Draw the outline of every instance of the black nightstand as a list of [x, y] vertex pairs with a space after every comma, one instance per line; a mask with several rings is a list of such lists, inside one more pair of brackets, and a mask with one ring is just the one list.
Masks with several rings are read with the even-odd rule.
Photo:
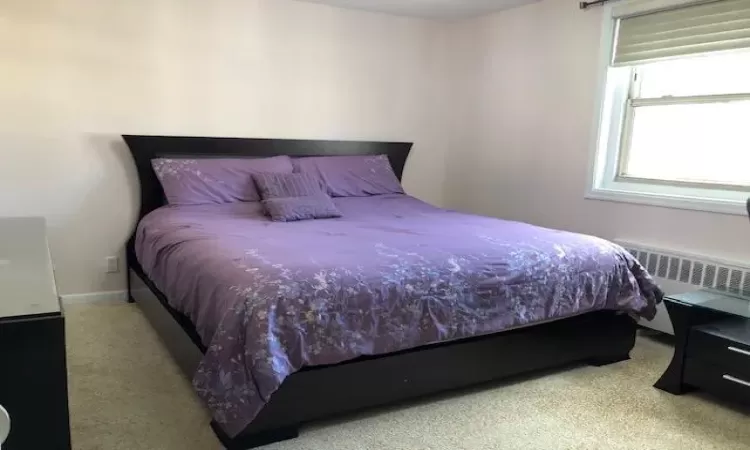
[[30, 449], [71, 450], [70, 438], [67, 381], [64, 316], [56, 290], [51, 261], [47, 244], [44, 219], [38, 218], [4, 219], [0, 219], [0, 403], [8, 412], [11, 424], [9, 437], [2, 445], [2, 450], [26, 450]]
[[678, 395], [694, 389], [700, 389], [736, 401], [750, 403], [750, 299], [709, 290], [705, 290], [665, 297], [665, 303], [674, 327], [676, 340], [674, 357], [668, 368], [654, 386], [660, 389]]

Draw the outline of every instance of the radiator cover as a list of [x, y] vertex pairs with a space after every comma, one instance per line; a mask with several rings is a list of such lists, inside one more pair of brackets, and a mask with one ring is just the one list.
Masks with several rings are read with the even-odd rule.
[[[736, 295], [750, 296], [750, 265], [728, 260], [654, 247], [630, 241], [616, 240], [615, 242], [623, 247], [635, 257], [646, 268], [666, 294], [673, 294], [692, 291], [704, 288], [710, 288]], [[656, 318], [652, 321], [641, 320], [641, 325], [667, 333], [673, 334], [673, 329], [666, 310], [661, 303]]]

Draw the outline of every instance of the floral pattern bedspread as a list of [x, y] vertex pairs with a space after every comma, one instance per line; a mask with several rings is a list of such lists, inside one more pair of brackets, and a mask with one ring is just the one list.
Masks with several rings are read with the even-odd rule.
[[286, 377], [306, 366], [333, 364], [365, 355], [382, 354], [423, 345], [492, 333], [511, 328], [603, 309], [617, 310], [652, 319], [661, 292], [639, 262], [622, 248], [604, 239], [439, 209], [405, 195], [335, 199], [343, 218], [277, 224], [264, 217], [258, 202], [160, 208], [144, 218], [137, 229], [136, 252], [144, 270], [175, 308], [190, 317], [207, 349], [192, 384], [228, 435], [237, 435], [252, 421]]

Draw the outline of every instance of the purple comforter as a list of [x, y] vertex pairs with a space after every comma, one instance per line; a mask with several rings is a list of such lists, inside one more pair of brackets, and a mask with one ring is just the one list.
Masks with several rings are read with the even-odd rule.
[[652, 319], [661, 293], [643, 267], [621, 247], [598, 238], [443, 210], [404, 195], [335, 199], [344, 218], [275, 224], [262, 215], [259, 202], [159, 208], [144, 218], [137, 229], [136, 252], [145, 271], [174, 307], [191, 318], [207, 350], [192, 383], [215, 417], [232, 436], [246, 428], [288, 375], [306, 366], [332, 364], [365, 355], [382, 354], [432, 343], [470, 337], [602, 309], [619, 310]]

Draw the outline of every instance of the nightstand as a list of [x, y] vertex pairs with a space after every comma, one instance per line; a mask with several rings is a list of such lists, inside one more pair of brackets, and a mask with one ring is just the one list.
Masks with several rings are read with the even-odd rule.
[[0, 404], [7, 410], [11, 424], [10, 433], [1, 450], [24, 450], [31, 449], [70, 450], [70, 445], [64, 318], [56, 289], [46, 236], [44, 218], [1, 218], [0, 223]]
[[694, 389], [700, 389], [731, 400], [750, 403], [750, 299], [710, 290], [703, 290], [689, 293], [665, 297], [665, 303], [674, 327], [676, 341], [674, 356], [668, 368], [654, 386], [660, 389], [678, 395]]

